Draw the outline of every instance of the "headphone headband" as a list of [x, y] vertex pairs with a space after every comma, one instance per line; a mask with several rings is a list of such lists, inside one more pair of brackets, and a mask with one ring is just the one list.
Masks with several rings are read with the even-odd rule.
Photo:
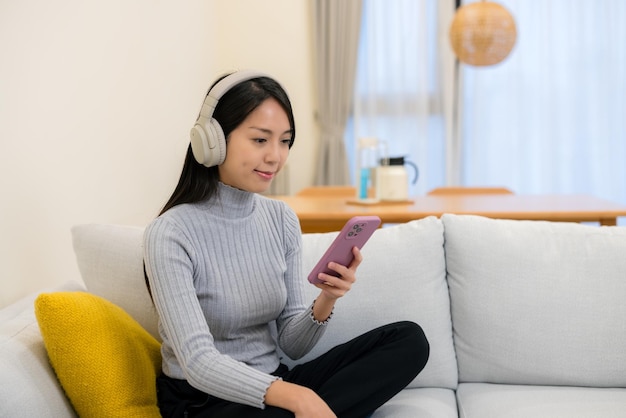
[[200, 115], [210, 119], [218, 102], [224, 94], [225, 94], [232, 88], [240, 83], [254, 78], [263, 77], [271, 77], [264, 73], [253, 70], [240, 70], [242, 71], [237, 71], [226, 76], [214, 85], [207, 93], [200, 112]]

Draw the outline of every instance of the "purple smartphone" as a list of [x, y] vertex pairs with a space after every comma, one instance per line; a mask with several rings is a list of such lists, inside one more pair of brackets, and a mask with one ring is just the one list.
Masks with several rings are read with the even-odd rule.
[[313, 284], [318, 284], [324, 282], [318, 279], [318, 274], [323, 272], [335, 276], [339, 276], [335, 271], [328, 269], [329, 262], [335, 262], [341, 265], [349, 266], [353, 259], [352, 249], [355, 245], [360, 250], [381, 223], [381, 219], [377, 216], [355, 216], [346, 223], [335, 239], [321, 258], [310, 273], [307, 279]]

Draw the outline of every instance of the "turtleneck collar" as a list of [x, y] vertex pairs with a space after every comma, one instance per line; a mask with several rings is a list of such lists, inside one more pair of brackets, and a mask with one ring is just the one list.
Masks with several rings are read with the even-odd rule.
[[213, 213], [221, 217], [234, 219], [246, 217], [251, 214], [255, 206], [256, 194], [251, 192], [244, 191], [219, 182], [218, 184], [217, 193], [208, 203]]

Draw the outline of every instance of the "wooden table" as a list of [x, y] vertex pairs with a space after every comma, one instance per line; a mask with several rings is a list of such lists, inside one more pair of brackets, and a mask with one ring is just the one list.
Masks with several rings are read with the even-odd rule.
[[326, 232], [339, 230], [348, 219], [356, 215], [378, 215], [384, 224], [391, 223], [402, 223], [430, 216], [440, 216], [445, 213], [462, 214], [471, 214], [500, 219], [561, 221], [574, 222], [595, 222], [601, 225], [614, 226], [617, 222], [617, 217], [626, 216], [626, 206], [588, 195], [522, 195], [472, 195], [426, 196], [414, 197], [410, 203], [382, 203], [371, 205], [350, 204], [351, 199], [338, 197], [271, 196], [287, 203], [296, 213], [300, 221], [303, 232]]

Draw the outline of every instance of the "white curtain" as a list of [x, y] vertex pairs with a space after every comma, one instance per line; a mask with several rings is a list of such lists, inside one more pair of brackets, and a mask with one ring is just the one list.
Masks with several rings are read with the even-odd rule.
[[461, 97], [463, 154], [462, 178], [465, 185], [501, 185], [509, 187], [518, 193], [579, 193], [590, 194], [626, 204], [626, 2], [622, 0], [583, 1], [579, 0], [498, 0], [515, 18], [518, 31], [517, 43], [509, 57], [494, 67], [478, 68], [463, 65], [461, 69], [462, 93]]
[[[438, 2], [438, 43], [437, 48], [441, 74], [441, 84], [443, 103], [443, 110], [445, 129], [445, 185], [452, 186], [461, 184], [461, 171], [462, 145], [460, 136], [459, 123], [460, 114], [458, 103], [460, 95], [459, 75], [460, 71], [460, 64], [453, 51], [450, 44], [449, 32], [450, 26], [456, 12], [456, 0], [446, 0]], [[444, 184], [433, 184], [434, 188]]]
[[422, 194], [426, 191], [445, 182], [445, 166], [446, 132], [451, 126], [446, 127], [446, 114], [452, 111], [453, 86], [444, 77], [452, 77], [453, 72], [450, 56], [443, 56], [439, 50], [442, 34], [439, 18], [451, 18], [454, 7], [453, 1], [439, 2], [435, 0], [365, 0], [359, 52], [355, 93], [354, 118], [350, 120], [347, 134], [349, 154], [353, 157], [356, 149], [356, 141], [361, 137], [376, 137], [387, 144], [390, 156], [404, 156], [418, 166], [420, 175], [417, 184], [411, 187], [410, 195]]
[[318, 115], [321, 133], [315, 184], [320, 185], [344, 185], [350, 183], [344, 137], [347, 119], [351, 109], [355, 73], [357, 49], [361, 16], [362, 0], [315, 0], [314, 3], [316, 67], [317, 86], [319, 105]]

